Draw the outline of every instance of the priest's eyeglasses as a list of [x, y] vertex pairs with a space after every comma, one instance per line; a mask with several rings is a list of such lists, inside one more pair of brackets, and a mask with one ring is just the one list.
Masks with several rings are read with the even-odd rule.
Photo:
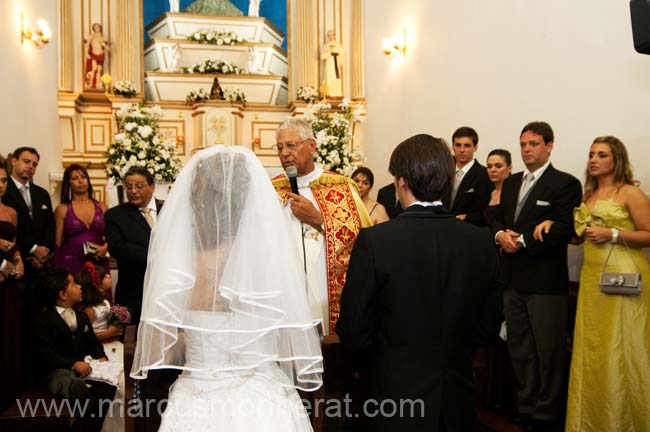
[[309, 138], [297, 143], [274, 144], [273, 149], [277, 151], [278, 154], [282, 153], [282, 151], [286, 149], [289, 152], [295, 152], [299, 146], [303, 144], [305, 142], [310, 140]]

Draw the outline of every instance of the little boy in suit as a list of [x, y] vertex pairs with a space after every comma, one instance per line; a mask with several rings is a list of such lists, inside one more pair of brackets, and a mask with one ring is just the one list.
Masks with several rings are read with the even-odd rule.
[[43, 379], [49, 390], [55, 395], [66, 399], [83, 401], [89, 401], [85, 404], [86, 410], [80, 416], [77, 411], [74, 415], [80, 417], [75, 425], [81, 430], [101, 430], [103, 414], [99, 408], [104, 400], [112, 400], [116, 387], [102, 382], [92, 381], [87, 384], [84, 379], [92, 373], [91, 366], [83, 360], [87, 356], [104, 361], [106, 357], [102, 346], [97, 339], [87, 316], [83, 313], [75, 310], [74, 306], [82, 301], [81, 287], [75, 283], [73, 276], [66, 269], [55, 269], [42, 275], [39, 283], [47, 308], [34, 322], [34, 347], [36, 363], [35, 367], [39, 378]]

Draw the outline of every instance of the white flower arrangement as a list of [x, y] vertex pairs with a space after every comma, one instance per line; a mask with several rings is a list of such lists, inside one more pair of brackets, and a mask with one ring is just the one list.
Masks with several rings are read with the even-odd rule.
[[116, 184], [122, 182], [127, 171], [133, 166], [141, 166], [147, 168], [157, 181], [173, 182], [181, 167], [181, 163], [176, 154], [176, 138], [164, 135], [159, 131], [159, 122], [164, 114], [160, 106], [146, 107], [141, 105], [133, 104], [120, 108], [114, 115], [118, 131], [114, 136], [114, 142], [109, 145], [106, 154], [106, 172], [108, 177], [113, 179]]
[[244, 41], [243, 37], [237, 33], [232, 31], [226, 31], [214, 29], [203, 28], [198, 30], [191, 34], [187, 35], [187, 39], [201, 43], [221, 45], [233, 45], [245, 42]]
[[194, 64], [188, 67], [182, 67], [181, 70], [185, 73], [208, 73], [231, 74], [239, 74], [246, 73], [246, 70], [241, 68], [234, 64], [226, 60], [214, 59], [208, 59], [200, 63]]
[[137, 88], [133, 82], [126, 80], [119, 80], [114, 82], [113, 87], [113, 94], [123, 96], [129, 98], [134, 97], [138, 92]]
[[243, 91], [239, 88], [224, 88], [223, 90], [224, 96], [226, 100], [234, 102], [238, 101], [242, 102], [246, 102], [246, 97]]
[[301, 118], [311, 123], [317, 146], [315, 160], [323, 169], [335, 172], [349, 177], [356, 168], [360, 166], [364, 158], [363, 154], [357, 149], [353, 149], [351, 144], [352, 134], [352, 126], [355, 122], [360, 121], [360, 111], [351, 107], [347, 98], [339, 106], [340, 112], [332, 112], [330, 104], [310, 104]]
[[312, 103], [316, 101], [319, 95], [317, 90], [313, 87], [309, 86], [300, 86], [297, 91], [297, 99], [304, 101], [308, 103]]
[[190, 91], [186, 97], [186, 104], [190, 105], [197, 102], [201, 102], [210, 99], [210, 92], [204, 89], [203, 87], [198, 90], [194, 90]]

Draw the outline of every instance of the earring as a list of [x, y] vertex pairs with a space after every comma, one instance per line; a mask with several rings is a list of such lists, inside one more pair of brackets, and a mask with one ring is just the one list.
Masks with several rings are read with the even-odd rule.
[[68, 198], [71, 203], [72, 200], [72, 196], [71, 189], [69, 189], [68, 192]]

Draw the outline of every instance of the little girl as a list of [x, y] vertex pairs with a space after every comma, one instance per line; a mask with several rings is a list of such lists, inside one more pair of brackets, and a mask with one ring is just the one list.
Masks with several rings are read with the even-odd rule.
[[82, 288], [82, 297], [83, 311], [89, 318], [98, 340], [104, 344], [104, 349], [109, 360], [122, 363], [123, 359], [123, 344], [115, 339], [123, 334], [123, 327], [112, 325], [108, 326], [108, 320], [111, 306], [109, 302], [106, 298], [106, 293], [112, 289], [112, 281], [109, 273], [101, 266], [86, 262], [81, 270], [76, 277], [76, 281]]
[[[106, 297], [106, 293], [113, 288], [110, 274], [105, 271], [104, 267], [87, 261], [75, 278], [76, 282], [81, 286], [83, 311], [89, 318], [97, 338], [104, 345], [104, 351], [110, 361], [123, 365], [123, 343], [116, 339], [123, 334], [123, 327], [108, 324], [111, 306]], [[107, 432], [118, 432], [124, 430], [123, 416], [118, 411], [123, 405], [123, 401], [112, 405], [104, 420], [102, 431]], [[124, 377], [122, 372], [118, 384], [114, 402], [122, 400], [124, 392]]]

